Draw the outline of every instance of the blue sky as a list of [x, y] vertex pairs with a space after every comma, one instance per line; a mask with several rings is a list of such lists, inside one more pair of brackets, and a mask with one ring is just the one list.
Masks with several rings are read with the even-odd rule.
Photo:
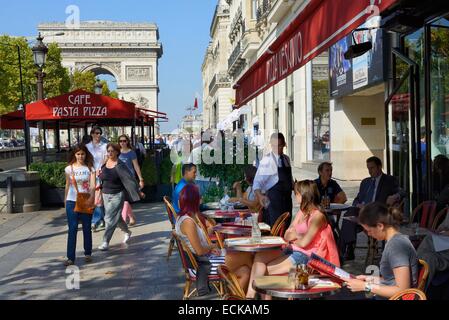
[[186, 107], [193, 105], [195, 94], [200, 94], [199, 105], [201, 111], [202, 105], [201, 99], [202, 95], [201, 66], [205, 51], [209, 41], [209, 32], [211, 21], [217, 1], [213, 0], [113, 0], [69, 0], [8, 1], [0, 0], [1, 7], [0, 14], [0, 34], [5, 34], [19, 36], [34, 36], [37, 32], [37, 25], [42, 22], [64, 22], [67, 17], [65, 13], [67, 5], [77, 5], [80, 9], [81, 20], [107, 20], [129, 22], [154, 22], [159, 26], [160, 40], [164, 48], [164, 53], [159, 66], [159, 85], [161, 91], [159, 97], [159, 111], [167, 112], [170, 119], [169, 123], [160, 124], [162, 131], [169, 131], [176, 128], [183, 115], [187, 114]]

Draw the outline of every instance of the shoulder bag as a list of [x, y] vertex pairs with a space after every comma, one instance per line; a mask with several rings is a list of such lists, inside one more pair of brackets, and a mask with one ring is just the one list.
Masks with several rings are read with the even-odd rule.
[[95, 207], [94, 203], [90, 202], [89, 201], [91, 195], [92, 194], [83, 192], [79, 192], [76, 180], [74, 174], [73, 166], [71, 166], [72, 174], [72, 183], [73, 183], [77, 193], [76, 202], [75, 206], [74, 211], [78, 213], [93, 214]]

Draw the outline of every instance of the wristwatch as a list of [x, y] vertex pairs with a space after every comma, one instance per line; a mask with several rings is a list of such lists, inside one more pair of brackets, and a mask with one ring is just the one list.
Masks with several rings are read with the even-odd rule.
[[367, 293], [371, 293], [372, 287], [370, 283], [365, 283], [365, 287], [364, 291]]

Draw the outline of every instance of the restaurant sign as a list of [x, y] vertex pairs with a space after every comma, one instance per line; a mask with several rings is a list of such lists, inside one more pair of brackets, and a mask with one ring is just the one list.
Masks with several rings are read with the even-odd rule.
[[135, 104], [110, 97], [90, 93], [82, 90], [78, 90], [58, 97], [40, 101], [27, 105], [26, 114], [27, 120], [56, 120], [113, 118], [124, 119], [130, 119], [134, 118], [135, 110]]

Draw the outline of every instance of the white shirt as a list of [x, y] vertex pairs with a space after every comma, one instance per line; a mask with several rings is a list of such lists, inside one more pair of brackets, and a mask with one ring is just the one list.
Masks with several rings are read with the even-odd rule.
[[[264, 156], [260, 162], [254, 181], [253, 186], [253, 191], [259, 190], [263, 193], [265, 193], [275, 185], [279, 182], [278, 167], [280, 167], [279, 160], [280, 156], [272, 152], [265, 156]], [[290, 166], [290, 160], [287, 155], [283, 155], [286, 163], [283, 164], [286, 166]]]
[[68, 166], [65, 168], [65, 172], [69, 179], [70, 183], [68, 192], [66, 200], [71, 201], [76, 201], [77, 196], [77, 192], [74, 186], [72, 176], [74, 175], [76, 183], [77, 183], [78, 191], [82, 193], [86, 193], [90, 192], [89, 187], [90, 189], [90, 180], [91, 172], [87, 166], [78, 167], [73, 167], [73, 174], [72, 171], [72, 166]]
[[96, 144], [92, 142], [86, 145], [87, 148], [92, 155], [94, 159], [94, 169], [96, 170], [100, 169], [104, 162], [105, 162], [107, 155], [107, 143], [100, 141], [100, 143]]
[[374, 178], [375, 180], [375, 188], [374, 190], [372, 202], [374, 202], [376, 198], [377, 191], [380, 180], [382, 176], [382, 175], [381, 173], [378, 177]]

